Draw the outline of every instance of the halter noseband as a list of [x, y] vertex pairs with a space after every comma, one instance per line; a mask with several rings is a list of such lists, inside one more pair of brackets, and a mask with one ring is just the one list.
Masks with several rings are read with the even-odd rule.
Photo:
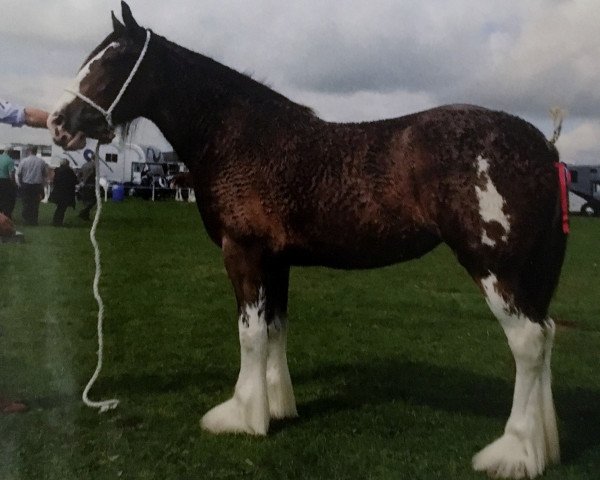
[[64, 89], [68, 92], [76, 96], [100, 112], [104, 117], [110, 127], [113, 128], [112, 119], [112, 113], [132, 80], [138, 69], [147, 51], [148, 45], [150, 40], [151, 34], [150, 30], [147, 29], [145, 42], [140, 54], [129, 75], [122, 86], [118, 94], [108, 109], [106, 111], [90, 98], [79, 92], [68, 89]]

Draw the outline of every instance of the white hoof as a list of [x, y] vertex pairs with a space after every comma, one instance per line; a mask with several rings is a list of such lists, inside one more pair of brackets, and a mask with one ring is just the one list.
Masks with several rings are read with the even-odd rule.
[[269, 418], [265, 415], [248, 415], [247, 411], [237, 397], [234, 397], [229, 400], [215, 407], [205, 414], [201, 420], [201, 426], [203, 429], [213, 433], [246, 433], [254, 435], [267, 435], [269, 424]]
[[546, 460], [544, 457], [544, 452], [537, 451], [530, 441], [522, 440], [512, 434], [505, 434], [483, 449], [473, 457], [473, 468], [477, 471], [485, 471], [490, 477], [499, 478], [517, 479], [528, 478], [532, 479], [543, 473], [546, 465]]

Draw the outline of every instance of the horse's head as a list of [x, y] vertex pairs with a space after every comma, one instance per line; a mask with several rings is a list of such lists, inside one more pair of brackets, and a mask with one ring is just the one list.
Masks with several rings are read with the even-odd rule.
[[144, 101], [144, 82], [139, 80], [143, 75], [131, 73], [142, 67], [141, 63], [150, 37], [148, 32], [136, 23], [126, 2], [122, 2], [123, 24], [112, 13], [113, 31], [90, 54], [79, 71], [73, 83], [66, 91], [49, 117], [47, 125], [55, 143], [68, 150], [83, 148], [87, 137], [98, 139], [101, 143], [108, 143], [114, 138], [114, 125], [125, 123], [140, 115], [140, 106]]

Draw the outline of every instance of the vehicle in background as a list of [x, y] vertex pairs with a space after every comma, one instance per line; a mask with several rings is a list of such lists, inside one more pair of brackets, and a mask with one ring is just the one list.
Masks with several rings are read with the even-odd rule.
[[38, 149], [37, 155], [46, 161], [50, 166], [52, 155], [52, 147], [49, 145], [32, 144], [12, 143], [0, 145], [13, 160], [15, 163], [16, 168], [21, 160], [27, 156], [27, 149], [32, 146], [36, 146]]
[[583, 199], [583, 203], [579, 210], [581, 214], [589, 216], [600, 216], [600, 165], [567, 165], [571, 177], [570, 190], [571, 193]]
[[[149, 199], [172, 197], [176, 194], [170, 187], [170, 179], [175, 175], [186, 170], [183, 163], [179, 162], [174, 152], [163, 152], [153, 146], [135, 144], [122, 142], [117, 140], [105, 145], [101, 145], [99, 150], [100, 172], [100, 177], [109, 188], [114, 184], [124, 185], [126, 195], [139, 196]], [[76, 170], [88, 161], [92, 161], [96, 146], [96, 140], [89, 140], [83, 149], [75, 151], [65, 151], [56, 145], [52, 147], [53, 152], [51, 165], [56, 166], [65, 158], [69, 161], [70, 166]]]

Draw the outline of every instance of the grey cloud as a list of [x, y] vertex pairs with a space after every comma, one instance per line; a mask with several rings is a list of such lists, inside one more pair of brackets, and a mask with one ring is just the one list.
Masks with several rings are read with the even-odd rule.
[[25, 37], [18, 35], [8, 34], [3, 36], [0, 48], [0, 58], [2, 66], [0, 73], [5, 72], [16, 73], [27, 75], [53, 74], [58, 75], [74, 75], [79, 67], [77, 58], [83, 59], [87, 49], [76, 43], [61, 40], [43, 41], [34, 37]]
[[[600, 6], [595, 0], [509, 0], [502, 2], [484, 2], [477, 0], [373, 0], [369, 2], [354, 0], [329, 1], [229, 0], [180, 0], [169, 2], [157, 0], [132, 0], [128, 1], [139, 23], [174, 41], [242, 71], [248, 71], [296, 101], [313, 107], [328, 119], [356, 121], [397, 115], [443, 103], [470, 102], [514, 112], [538, 122], [546, 129], [547, 109], [560, 104], [583, 121], [598, 121], [600, 72], [600, 36], [596, 23]], [[109, 10], [121, 11], [118, 0], [83, 0], [65, 16], [60, 13], [67, 0], [55, 0], [33, 8], [31, 2], [13, 2], [2, 12], [8, 19], [0, 28], [3, 41], [0, 47], [2, 95], [47, 105], [55, 100], [46, 97], [62, 80], [72, 76], [85, 56], [110, 31]], [[35, 93], [37, 85], [29, 79], [42, 75], [52, 86]], [[569, 142], [576, 146], [576, 131]]]
[[300, 61], [293, 64], [286, 72], [286, 79], [293, 85], [299, 88], [323, 92], [353, 93], [359, 91], [389, 92], [400, 89], [415, 91], [429, 91], [459, 80], [466, 65], [474, 62], [472, 52], [454, 52], [454, 61], [448, 61], [449, 52], [422, 45], [414, 39], [391, 40], [383, 38], [373, 38], [367, 43], [357, 42], [339, 35], [332, 35], [317, 42], [309, 44], [300, 57]]

